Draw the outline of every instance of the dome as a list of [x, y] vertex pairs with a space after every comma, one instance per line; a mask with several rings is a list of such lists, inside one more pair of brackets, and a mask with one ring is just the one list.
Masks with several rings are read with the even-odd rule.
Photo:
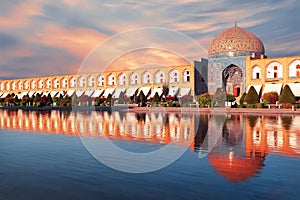
[[264, 46], [260, 39], [252, 33], [246, 30], [239, 27], [235, 26], [224, 31], [217, 35], [212, 41], [209, 48], [208, 53], [210, 57], [223, 57], [230, 56], [228, 57], [238, 56], [242, 56], [251, 55], [254, 53], [258, 55], [262, 55], [265, 53]]

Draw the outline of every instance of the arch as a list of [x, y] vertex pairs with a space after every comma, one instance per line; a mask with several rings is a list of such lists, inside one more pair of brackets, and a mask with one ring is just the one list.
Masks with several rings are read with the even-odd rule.
[[107, 78], [107, 84], [110, 86], [114, 86], [116, 83], [115, 79], [115, 75], [114, 74], [110, 74]]
[[184, 81], [185, 82], [190, 82], [190, 70], [186, 69], [185, 69], [183, 73]]
[[147, 71], [145, 71], [142, 75], [142, 81], [143, 79], [142, 83], [145, 84], [151, 84], [152, 82], [151, 77], [151, 73]]
[[282, 64], [281, 64], [278, 62], [274, 61], [274, 62], [269, 63], [266, 68], [266, 78], [269, 79], [279, 78], [283, 78], [283, 68]]
[[94, 87], [95, 83], [95, 79], [93, 75], [89, 75], [87, 78], [87, 86], [90, 87]]
[[36, 89], [36, 80], [32, 80], [30, 83], [30, 87], [32, 90]]
[[224, 87], [226, 92], [229, 93], [233, 94], [235, 96], [239, 96], [239, 95], [241, 91], [243, 80], [243, 73], [241, 68], [233, 64], [231, 64], [223, 70], [222, 74], [223, 82]]
[[104, 76], [102, 75], [98, 75], [97, 78], [97, 86], [101, 86], [100, 87], [104, 86], [105, 80]]
[[76, 87], [77, 83], [77, 79], [75, 77], [71, 77], [70, 80], [70, 87], [72, 88]]
[[18, 90], [23, 90], [23, 83], [24, 82], [20, 81], [18, 83]]
[[68, 79], [64, 77], [61, 79], [61, 84], [62, 88], [67, 88], [68, 86]]
[[60, 83], [59, 85], [60, 82], [58, 78], [55, 78], [53, 81], [53, 88], [55, 88], [56, 89], [60, 87]]
[[155, 75], [155, 83], [159, 84], [160, 83], [164, 83], [165, 81], [165, 75], [163, 71], [160, 70], [156, 72]]
[[295, 60], [289, 64], [289, 77], [299, 77], [300, 75], [300, 60]]
[[261, 79], [261, 70], [260, 66], [256, 65], [252, 67], [252, 79]]
[[11, 88], [10, 82], [6, 82], [5, 86], [6, 90], [10, 90]]
[[135, 72], [134, 72], [130, 74], [130, 84], [133, 85], [137, 85], [138, 83], [138, 74]]
[[125, 73], [121, 73], [118, 77], [119, 82], [118, 80], [119, 84], [120, 85], [126, 85], [126, 74]]
[[78, 79], [78, 87], [82, 87], [81, 88], [85, 87], [86, 83], [86, 78], [84, 76], [80, 76]]
[[44, 81], [41, 79], [39, 80], [38, 81], [38, 89], [43, 89], [44, 85]]
[[172, 83], [178, 83], [179, 81], [179, 77], [180, 79], [179, 74], [178, 70], [174, 69], [172, 69], [169, 73], [169, 82]]
[[24, 88], [25, 90], [29, 90], [29, 83], [27, 79], [24, 83]]
[[14, 80], [11, 85], [12, 86], [12, 90], [16, 90], [16, 82]]
[[52, 80], [48, 79], [45, 81], [46, 85], [46, 89], [50, 89], [51, 87], [51, 81]]

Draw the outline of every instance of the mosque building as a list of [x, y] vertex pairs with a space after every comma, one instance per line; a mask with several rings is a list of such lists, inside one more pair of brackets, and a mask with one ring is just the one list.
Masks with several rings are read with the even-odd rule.
[[169, 88], [169, 96], [176, 96], [179, 98], [186, 95], [196, 96], [206, 92], [214, 93], [217, 88], [224, 88], [227, 93], [230, 93], [237, 97], [249, 90], [250, 86], [254, 86], [259, 95], [272, 91], [276, 91], [279, 95], [284, 86], [288, 84], [296, 97], [300, 98], [300, 56], [269, 58], [265, 55], [265, 49], [261, 40], [251, 32], [239, 27], [235, 23], [235, 26], [228, 29], [217, 35], [212, 41], [208, 50], [208, 59], [203, 58], [198, 61], [193, 61], [190, 65], [176, 66], [129, 70], [109, 71], [98, 73], [65, 75], [29, 78], [9, 80], [0, 80], [0, 98], [4, 98], [9, 94], [15, 93], [19, 99], [26, 95], [32, 96], [38, 93], [45, 95], [49, 94], [53, 97], [61, 95], [75, 96], [80, 96], [84, 94], [91, 97], [106, 97], [111, 93], [115, 99], [123, 92], [128, 97], [138, 95], [142, 90], [147, 99], [152, 98], [157, 93], [162, 96], [164, 86]]

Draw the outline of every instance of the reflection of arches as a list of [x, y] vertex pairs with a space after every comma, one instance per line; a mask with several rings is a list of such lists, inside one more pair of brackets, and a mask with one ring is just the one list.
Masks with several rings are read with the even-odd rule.
[[243, 73], [241, 69], [241, 68], [238, 67], [232, 64], [233, 65], [231, 65], [224, 69], [222, 74], [224, 87], [227, 93], [230, 93], [234, 95], [235, 96], [239, 96], [242, 85], [243, 79]]
[[243, 136], [243, 133], [240, 122], [240, 116], [234, 116], [232, 119], [228, 120], [225, 121], [222, 132], [223, 137], [228, 145], [231, 146], [235, 146], [239, 144], [242, 140]]

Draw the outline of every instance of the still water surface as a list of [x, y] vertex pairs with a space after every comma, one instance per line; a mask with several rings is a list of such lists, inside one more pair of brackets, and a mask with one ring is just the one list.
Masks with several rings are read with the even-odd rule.
[[[182, 113], [168, 113], [94, 112], [68, 112], [52, 111], [48, 112], [0, 110], [0, 199], [175, 199], [300, 199], [300, 193], [298, 189], [300, 185], [300, 116], [247, 116], [237, 115], [225, 116], [220, 133], [215, 133], [216, 116]], [[180, 158], [170, 165], [160, 170], [149, 173], [126, 173], [111, 169], [94, 158], [86, 149], [81, 141], [80, 137], [95, 138], [107, 137], [119, 147], [130, 152], [143, 153], [154, 151], [172, 142], [179, 147], [186, 146], [187, 150]], [[210, 152], [206, 157], [199, 156], [204, 149]]]

